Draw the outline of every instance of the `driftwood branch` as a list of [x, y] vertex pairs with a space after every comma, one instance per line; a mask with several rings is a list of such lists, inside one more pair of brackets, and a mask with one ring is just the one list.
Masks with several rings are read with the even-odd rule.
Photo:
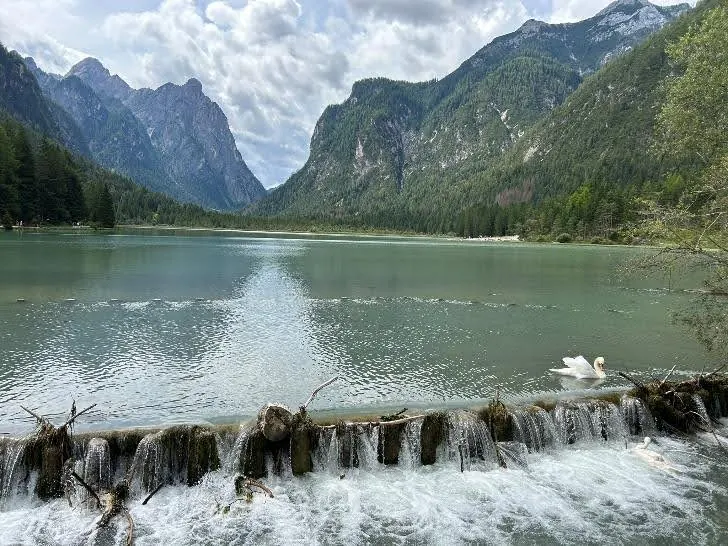
[[142, 505], [146, 505], [153, 496], [160, 490], [161, 490], [165, 483], [161, 483], [146, 497], [142, 503]]
[[266, 486], [262, 483], [257, 480], [250, 478], [246, 478], [246, 479], [243, 485], [249, 489], [252, 487], [257, 487], [265, 493], [271, 498], [274, 498], [273, 492]]
[[661, 389], [666, 382], [673, 373], [675, 370], [677, 365], [674, 365], [668, 373], [664, 378], [659, 385], [658, 389]]
[[644, 388], [644, 384], [633, 378], [624, 372], [620, 371], [617, 371], [618, 375], [626, 379], [632, 383], [639, 388]]
[[123, 511], [125, 516], [127, 520], [128, 528], [126, 543], [126, 546], [133, 546], [134, 528], [134, 522], [131, 514], [128, 509], [124, 508]]
[[[350, 425], [373, 426], [394, 426], [421, 419], [424, 419], [425, 415], [421, 414], [420, 415], [410, 416], [392, 421], [384, 421], [380, 420], [368, 421], [355, 421], [347, 422], [344, 424]], [[319, 428], [324, 429], [336, 429], [337, 425], [318, 425]]]
[[87, 412], [93, 408], [98, 404], [95, 403], [90, 406], [79, 412], [74, 414], [64, 423], [63, 427], [67, 427], [73, 424], [76, 419]]
[[407, 410], [407, 408], [403, 408], [402, 410], [396, 413], [389, 415], [385, 415], [380, 417], [380, 421], [383, 422], [390, 422], [397, 421]]
[[49, 420], [46, 418], [41, 416], [27, 408], [21, 405], [20, 407], [29, 414], [37, 420], [39, 424], [50, 424]]
[[306, 402], [301, 408], [304, 412], [308, 406], [313, 400], [319, 391], [339, 379], [339, 376], [335, 376], [324, 383], [320, 385], [312, 392], [310, 396]]
[[93, 488], [86, 483], [74, 470], [71, 474], [78, 482], [79, 484], [83, 486], [90, 495], [95, 499], [97, 503], [97, 507], [101, 507], [102, 503], [97, 493], [93, 489]]

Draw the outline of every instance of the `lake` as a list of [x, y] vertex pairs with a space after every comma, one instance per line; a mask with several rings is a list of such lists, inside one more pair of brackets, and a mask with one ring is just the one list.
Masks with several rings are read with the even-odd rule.
[[622, 278], [617, 268], [646, 250], [620, 247], [483, 243], [422, 238], [269, 236], [139, 231], [122, 235], [15, 232], [0, 235], [0, 432], [20, 432], [31, 425], [20, 404], [53, 415], [67, 411], [73, 398], [81, 406], [97, 403], [96, 411], [79, 426], [89, 428], [166, 424], [176, 422], [231, 422], [253, 414], [267, 401], [279, 401], [297, 408], [317, 385], [336, 374], [342, 379], [321, 392], [311, 409], [369, 411], [390, 408], [462, 405], [491, 398], [498, 387], [501, 397], [511, 401], [580, 387], [546, 371], [566, 355], [604, 356], [611, 374], [599, 389], [622, 385], [615, 369], [663, 377], [674, 364], [682, 372], [700, 371], [710, 357], [671, 319], [671, 312], [687, 304], [685, 289], [699, 286], [695, 278]]
[[[336, 375], [341, 379], [320, 392], [310, 408], [320, 413], [384, 413], [404, 407], [424, 409], [476, 405], [497, 395], [511, 406], [530, 399], [626, 386], [616, 374], [619, 369], [643, 378], [662, 377], [675, 365], [678, 376], [716, 365], [670, 317], [687, 304], [700, 279], [693, 276], [645, 279], [621, 276], [619, 267], [650, 249], [565, 245], [506, 244], [404, 237], [294, 236], [140, 230], [114, 234], [12, 232], [0, 235], [0, 433], [20, 436], [33, 432], [34, 421], [19, 408], [22, 404], [60, 421], [75, 398], [78, 408], [98, 404], [77, 422], [77, 430], [192, 423], [238, 423], [272, 400], [299, 407], [315, 386]], [[727, 427], [716, 423], [716, 433], [689, 438], [663, 436], [649, 427], [632, 437], [625, 426], [626, 410], [609, 404], [610, 417], [586, 403], [573, 402], [579, 418], [564, 421], [562, 410], [516, 413], [530, 436], [590, 430], [573, 443], [555, 437], [527, 450], [525, 440], [499, 444], [498, 453], [511, 454], [505, 469], [491, 456], [465, 460], [474, 444], [493, 441], [485, 423], [458, 409], [448, 413], [447, 437], [440, 445], [435, 465], [421, 465], [420, 422], [410, 421], [402, 435], [398, 466], [378, 463], [377, 427], [362, 428], [356, 437], [358, 467], [341, 465], [337, 428], [321, 435], [311, 457], [315, 472], [293, 478], [289, 467], [274, 475], [271, 459], [265, 482], [275, 496], [254, 495], [250, 502], [238, 502], [233, 484], [247, 439], [245, 427], [215, 434], [221, 465], [192, 488], [177, 474], [144, 506], [145, 491], [136, 489], [126, 504], [134, 520], [135, 545], [258, 544], [715, 544], [728, 542]], [[126, 519], [120, 518], [105, 531], [94, 530], [98, 511], [78, 495], [41, 503], [32, 494], [38, 476], [24, 474], [19, 440], [0, 441], [0, 544], [127, 544]], [[597, 386], [569, 383], [548, 372], [564, 354], [606, 358], [609, 377]], [[164, 472], [179, 454], [165, 452], [150, 432], [113, 478], [118, 484], [129, 467]], [[93, 449], [74, 444], [75, 471], [93, 474]], [[647, 433], [660, 436], [647, 453], [636, 446]]]

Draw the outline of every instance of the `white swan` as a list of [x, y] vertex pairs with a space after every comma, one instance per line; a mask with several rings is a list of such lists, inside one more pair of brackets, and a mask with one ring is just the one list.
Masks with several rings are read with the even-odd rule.
[[678, 470], [673, 466], [660, 454], [650, 450], [648, 447], [653, 441], [650, 437], [646, 436], [643, 441], [643, 443], [638, 445], [631, 449], [631, 452], [648, 463], [649, 465], [673, 474]]
[[588, 361], [581, 355], [574, 358], [568, 357], [562, 358], [566, 368], [550, 369], [553, 373], [574, 377], [578, 379], [602, 379], [606, 377], [605, 369], [605, 362], [603, 357], [597, 357], [592, 368]]

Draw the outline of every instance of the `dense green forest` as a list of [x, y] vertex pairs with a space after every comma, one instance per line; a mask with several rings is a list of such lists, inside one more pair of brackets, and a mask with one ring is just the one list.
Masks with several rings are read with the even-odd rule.
[[60, 145], [4, 115], [0, 120], [0, 220], [8, 227], [22, 223], [26, 226], [68, 225], [78, 223], [101, 227], [112, 227], [116, 224], [147, 225], [163, 225], [260, 230], [367, 231], [372, 229], [361, 222], [327, 221], [314, 217], [258, 217], [210, 211], [196, 205], [179, 203], [164, 195], [147, 190], [130, 179], [107, 170], [87, 159], [73, 154]]
[[89, 220], [105, 227], [111, 227], [115, 224], [113, 207], [107, 187], [97, 180], [89, 181], [83, 186], [81, 174], [74, 164], [71, 154], [46, 138], [39, 138], [19, 123], [6, 119], [0, 125], [0, 214], [6, 227], [15, 223], [27, 225], [73, 223]]
[[[646, 203], [656, 203], [659, 207], [675, 204], [704, 167], [701, 149], [683, 147], [681, 154], [660, 144], [665, 139], [657, 122], [665, 117], [681, 117], [669, 106], [668, 93], [671, 83], [682, 71], [673, 52], [674, 44], [680, 43], [721, 4], [717, 0], [705, 0], [693, 10], [648, 39], [629, 53], [609, 63], [601, 70], [586, 79], [566, 101], [521, 138], [500, 162], [490, 168], [484, 166], [471, 174], [463, 192], [464, 208], [453, 228], [462, 236], [517, 234], [533, 239], [546, 238], [553, 240], [563, 233], [574, 239], [630, 242], [644, 237], [636, 227], [643, 215]], [[721, 66], [720, 60], [712, 59], [711, 63]], [[467, 207], [468, 202], [481, 204]]]

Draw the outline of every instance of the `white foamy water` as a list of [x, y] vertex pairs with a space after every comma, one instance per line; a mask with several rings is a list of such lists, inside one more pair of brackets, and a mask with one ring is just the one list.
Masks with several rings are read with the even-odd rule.
[[[309, 474], [301, 478], [272, 478], [263, 481], [274, 491], [275, 499], [256, 494], [252, 503], [236, 501], [232, 476], [219, 471], [208, 474], [198, 487], [165, 487], [144, 507], [139, 497], [128, 503], [135, 522], [135, 545], [181, 544], [500, 544], [504, 543], [613, 544], [713, 544], [727, 541], [728, 530], [723, 524], [726, 501], [725, 463], [718, 463], [722, 453], [708, 437], [692, 442], [661, 438], [654, 450], [663, 455], [670, 467], [655, 467], [637, 453], [634, 442], [626, 446], [592, 443], [549, 452], [528, 454], [528, 468], [500, 469], [472, 468], [460, 473], [458, 464], [446, 463], [416, 468], [375, 466], [369, 470], [353, 469]], [[107, 533], [91, 533], [98, 512], [79, 506], [71, 508], [65, 500], [42, 503], [15, 497], [0, 515], [0, 544], [125, 544], [127, 522], [122, 518]]]

